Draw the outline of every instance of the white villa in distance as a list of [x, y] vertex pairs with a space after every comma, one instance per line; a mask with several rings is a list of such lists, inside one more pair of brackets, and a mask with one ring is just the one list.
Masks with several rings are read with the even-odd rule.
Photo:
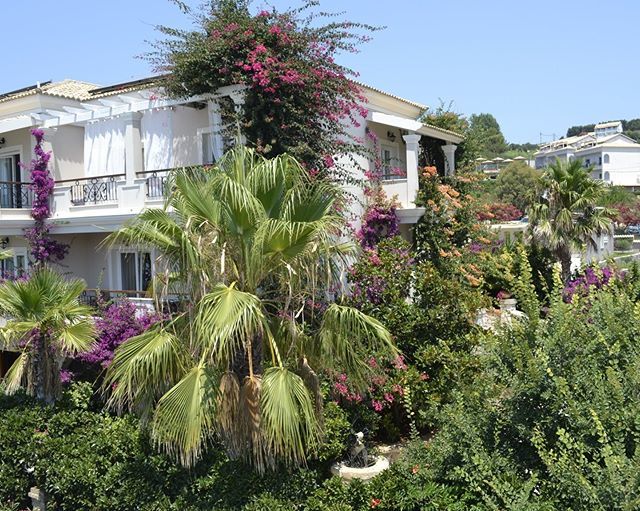
[[[31, 161], [34, 141], [29, 129], [40, 126], [45, 132], [45, 149], [51, 151], [50, 170], [56, 182], [52, 202], [52, 236], [70, 245], [69, 254], [62, 263], [65, 271], [86, 281], [91, 294], [98, 288], [112, 296], [143, 296], [154, 273], [155, 255], [143, 247], [122, 246], [110, 249], [99, 245], [105, 237], [146, 208], [162, 206], [167, 173], [173, 168], [214, 162], [223, 153], [226, 143], [221, 133], [220, 101], [233, 101], [236, 106], [243, 106], [242, 88], [226, 87], [211, 95], [178, 100], [166, 97], [156, 84], [157, 77], [104, 87], [74, 80], [44, 83], [0, 95], [0, 241], [3, 247], [13, 251], [13, 260], [2, 261], [3, 272], [21, 274], [28, 266], [27, 246], [22, 232], [33, 223], [30, 215], [31, 197], [28, 172], [19, 164]], [[401, 206], [399, 214], [405, 230], [424, 213], [414, 203], [418, 187], [419, 142], [422, 137], [434, 138], [442, 147], [445, 164], [442, 173], [455, 172], [455, 146], [463, 140], [459, 134], [424, 124], [419, 119], [427, 107], [364, 85], [369, 115], [352, 134], [366, 141], [366, 129], [377, 134], [384, 167], [400, 167], [404, 175], [387, 175], [383, 185], [389, 196], [396, 196]], [[372, 162], [360, 161], [365, 171], [372, 166]]]
[[575, 159], [581, 159], [586, 167], [593, 166], [591, 177], [595, 179], [599, 179], [611, 185], [624, 187], [633, 190], [640, 190], [640, 144], [623, 133], [622, 123], [618, 121], [597, 124], [593, 132], [565, 138], [542, 145], [535, 154], [535, 167], [539, 169], [547, 166], [557, 158], [563, 161], [569, 161]]

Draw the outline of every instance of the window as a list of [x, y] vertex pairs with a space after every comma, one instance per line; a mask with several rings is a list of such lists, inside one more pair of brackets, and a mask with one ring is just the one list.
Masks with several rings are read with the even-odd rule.
[[604, 154], [604, 160], [603, 160], [605, 164], [609, 164], [610, 162], [610, 158], [609, 154]]
[[28, 267], [28, 260], [25, 248], [11, 248], [12, 255], [8, 258], [0, 261], [0, 267], [1, 277], [7, 279], [17, 278], [26, 274]]
[[584, 166], [585, 168], [590, 166], [591, 164], [591, 160], [587, 158], [587, 159], [584, 160]]
[[405, 178], [399, 171], [400, 161], [398, 157], [398, 153], [397, 146], [390, 144], [381, 144], [381, 157], [380, 159], [382, 175], [382, 180], [392, 180]]
[[602, 158], [601, 155], [598, 159], [598, 165], [602, 165]]
[[608, 171], [604, 173], [604, 181], [609, 182], [610, 180], [610, 174]]
[[153, 274], [153, 269], [151, 253], [144, 251], [122, 251], [119, 258], [120, 272], [120, 285], [121, 290], [130, 291], [146, 291], [150, 287]]
[[22, 206], [23, 197], [21, 181], [20, 160], [20, 156], [18, 152], [8, 152], [4, 154], [0, 154], [0, 208], [13, 208]]

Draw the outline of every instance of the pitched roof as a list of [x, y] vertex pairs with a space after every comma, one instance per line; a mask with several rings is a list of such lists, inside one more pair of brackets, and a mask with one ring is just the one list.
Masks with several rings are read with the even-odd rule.
[[355, 84], [366, 89], [368, 89], [378, 93], [408, 104], [422, 110], [427, 110], [428, 106], [401, 97], [372, 86], [356, 80], [352, 80]]
[[90, 98], [89, 91], [96, 88], [96, 84], [70, 79], [66, 79], [58, 82], [45, 82], [21, 89], [0, 95], [0, 102], [4, 102], [29, 96], [39, 94], [44, 94], [52, 96], [82, 101]]

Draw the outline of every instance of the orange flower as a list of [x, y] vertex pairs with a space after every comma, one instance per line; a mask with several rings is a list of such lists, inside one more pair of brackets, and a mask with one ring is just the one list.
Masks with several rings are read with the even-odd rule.
[[412, 474], [417, 474], [420, 468], [419, 465], [414, 465], [412, 468]]

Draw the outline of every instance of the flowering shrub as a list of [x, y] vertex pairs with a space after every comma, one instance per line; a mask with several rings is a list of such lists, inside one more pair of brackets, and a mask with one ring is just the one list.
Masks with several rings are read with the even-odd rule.
[[520, 219], [523, 215], [522, 211], [521, 211], [512, 204], [500, 203], [492, 203], [490, 204], [485, 204], [477, 213], [477, 217], [480, 221], [503, 222], [514, 221]]
[[335, 401], [351, 413], [353, 427], [357, 429], [368, 429], [370, 433], [374, 433], [380, 428], [379, 435], [391, 439], [396, 439], [402, 432], [407, 433], [413, 426], [415, 412], [411, 396], [413, 390], [426, 383], [429, 379], [428, 374], [419, 372], [413, 367], [409, 366], [401, 354], [391, 359], [379, 358], [371, 355], [367, 361], [373, 374], [370, 378], [366, 389], [360, 390], [349, 380], [346, 374], [342, 373], [335, 376], [332, 385], [332, 396]]
[[348, 133], [349, 125], [359, 126], [368, 111], [362, 105], [366, 101], [359, 87], [350, 79], [357, 74], [336, 62], [338, 52], [356, 52], [358, 45], [368, 40], [365, 33], [375, 28], [350, 22], [331, 21], [324, 25], [317, 23], [325, 15], [313, 13], [302, 17], [304, 11], [314, 6], [316, 2], [309, 2], [302, 8], [278, 12], [273, 10], [251, 13], [245, 1], [214, 2], [210, 11], [204, 14], [198, 13], [199, 29], [191, 32], [177, 31], [168, 27], [160, 27], [160, 31], [171, 39], [156, 43], [153, 52], [147, 56], [160, 72], [171, 72], [164, 81], [169, 94], [179, 97], [211, 93], [224, 86], [244, 85], [244, 108], [237, 112], [230, 104], [222, 103], [223, 115], [236, 119], [242, 132], [258, 151], [270, 157], [286, 152], [295, 156], [315, 174], [319, 170], [335, 173], [340, 172], [332, 155], [360, 150]]
[[616, 280], [621, 278], [614, 268], [607, 266], [602, 268], [592, 267], [587, 267], [582, 274], [571, 280], [566, 284], [563, 293], [565, 301], [569, 302], [573, 301], [574, 296], [588, 296], [591, 290], [596, 289], [601, 289]]
[[390, 238], [399, 234], [399, 223], [396, 211], [397, 206], [395, 200], [388, 200], [380, 187], [369, 192], [370, 202], [362, 219], [362, 225], [356, 236], [363, 248], [368, 249], [372, 249], [384, 239]]
[[33, 198], [31, 215], [35, 222], [33, 227], [25, 229], [25, 237], [29, 243], [30, 251], [34, 264], [38, 265], [48, 262], [54, 262], [62, 260], [68, 254], [69, 246], [52, 239], [49, 235], [51, 229], [46, 220], [50, 217], [50, 200], [55, 184], [49, 172], [48, 165], [51, 155], [42, 148], [44, 133], [42, 129], [32, 129], [31, 133], [36, 141], [34, 152], [35, 156], [28, 167], [31, 183], [30, 187], [33, 193]]
[[79, 355], [81, 361], [107, 368], [113, 360], [115, 349], [126, 340], [143, 332], [160, 319], [159, 315], [146, 313], [136, 316], [136, 305], [127, 299], [109, 304], [96, 321], [96, 328], [98, 332], [97, 342], [93, 350]]

